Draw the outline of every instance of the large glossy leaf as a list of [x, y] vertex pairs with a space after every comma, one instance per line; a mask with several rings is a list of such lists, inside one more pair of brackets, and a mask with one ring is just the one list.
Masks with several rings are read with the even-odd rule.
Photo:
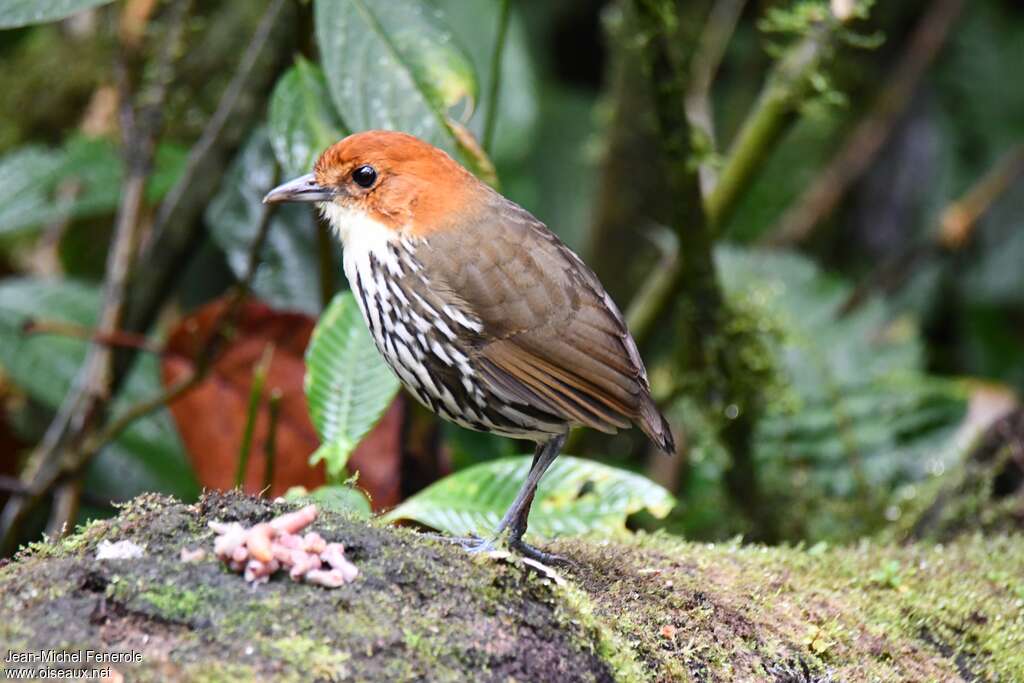
[[342, 475], [349, 456], [361, 440], [380, 418], [398, 391], [399, 383], [378, 352], [367, 329], [351, 292], [344, 292], [337, 295], [317, 323], [306, 356], [307, 371], [305, 383], [309, 412], [323, 443], [314, 458], [325, 460], [330, 476], [337, 478]]
[[0, 29], [18, 27], [58, 20], [69, 16], [83, 10], [112, 2], [112, 0], [0, 0]]
[[[659, 517], [665, 516], [675, 504], [673, 497], [663, 488], [640, 475], [591, 461], [563, 455], [558, 458], [541, 481], [529, 516], [529, 532], [548, 537], [600, 531], [610, 532], [624, 529], [627, 516], [645, 509]], [[460, 535], [470, 533], [485, 537], [491, 533], [513, 500], [531, 465], [532, 456], [517, 456], [482, 463], [450, 475], [409, 498], [385, 517], [391, 520], [410, 519], [442, 531]]]
[[[19, 149], [0, 159], [0, 237], [13, 237], [29, 234], [50, 223], [69, 218], [83, 218], [113, 212], [118, 204], [123, 172], [123, 165], [116, 146], [108, 140], [78, 137], [70, 139], [63, 148], [52, 150], [34, 146]], [[158, 150], [155, 172], [147, 189], [147, 198], [154, 201], [165, 193], [181, 172], [185, 157], [183, 150], [172, 146], [163, 146]]]
[[852, 289], [846, 283], [822, 273], [814, 264], [795, 254], [725, 249], [717, 253], [723, 283], [730, 297], [762, 312], [780, 332], [775, 361], [786, 386], [780, 396], [772, 396], [754, 441], [759, 458], [766, 463], [786, 463], [787, 471], [797, 477], [810, 476], [832, 495], [853, 495], [867, 487], [885, 487], [924, 476], [927, 472], [947, 467], [953, 455], [951, 437], [966, 408], [966, 390], [957, 382], [929, 377], [923, 373], [922, 348], [914, 325], [908, 320], [894, 319], [884, 303], [875, 299], [844, 318], [837, 313]]
[[325, 148], [347, 135], [346, 127], [336, 112], [330, 98], [325, 77], [321, 68], [300, 57], [295, 64], [279, 81], [271, 97], [269, 119], [269, 135], [274, 152], [287, 179], [310, 172], [317, 157]]
[[[277, 207], [253, 285], [258, 297], [278, 308], [317, 314], [321, 307], [315, 218], [308, 205], [285, 204]], [[275, 159], [266, 131], [261, 129], [253, 134], [230, 168], [222, 189], [210, 204], [205, 217], [215, 241], [225, 252], [230, 266], [237, 276], [242, 277], [248, 267], [249, 249], [258, 229], [263, 209], [262, 198], [275, 184]], [[337, 271], [341, 271], [339, 253], [332, 253]]]
[[[513, 6], [510, 18], [499, 78], [499, 91], [494, 143], [492, 155], [497, 163], [521, 160], [530, 149], [535, 126], [539, 113], [537, 76], [529, 52], [525, 27]], [[478, 139], [482, 139], [490, 103], [487, 96], [491, 83], [491, 61], [497, 35], [501, 3], [496, 0], [469, 2], [462, 0], [432, 0], [443, 12], [447, 23], [460, 45], [464, 46], [474, 66], [479, 82], [480, 102], [468, 126]]]
[[[80, 340], [51, 335], [24, 336], [21, 329], [27, 319], [61, 320], [88, 326], [94, 325], [100, 301], [99, 290], [95, 285], [69, 281], [27, 279], [8, 279], [0, 283], [0, 366], [12, 382], [41, 404], [56, 410], [67, 393], [85, 357], [87, 343]], [[120, 498], [148, 491], [162, 491], [183, 497], [193, 497], [198, 491], [176, 433], [166, 411], [161, 410], [132, 424], [113, 445], [102, 452], [90, 469], [88, 486], [93, 493]], [[121, 396], [111, 408], [116, 413], [126, 406], [159, 393], [161, 389], [155, 358], [142, 354], [127, 380]]]
[[471, 60], [455, 40], [439, 9], [424, 0], [391, 0], [387, 3], [367, 0], [317, 0], [315, 4], [316, 32], [331, 96], [342, 118], [352, 130], [387, 129], [404, 131], [462, 156], [472, 167], [479, 167], [478, 157], [459, 135], [458, 124], [471, 113], [478, 96], [478, 85]]

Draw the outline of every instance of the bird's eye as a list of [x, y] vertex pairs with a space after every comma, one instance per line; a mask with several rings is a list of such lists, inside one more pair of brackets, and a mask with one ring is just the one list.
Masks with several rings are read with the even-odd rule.
[[373, 185], [377, 178], [377, 172], [371, 165], [364, 165], [355, 169], [352, 173], [352, 178], [356, 184], [364, 188], [368, 188]]

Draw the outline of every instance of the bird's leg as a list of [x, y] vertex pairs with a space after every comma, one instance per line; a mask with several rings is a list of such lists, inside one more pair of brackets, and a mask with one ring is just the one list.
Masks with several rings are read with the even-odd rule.
[[[438, 540], [454, 543], [471, 553], [486, 552], [495, 549], [502, 533], [509, 528], [513, 529], [510, 538], [510, 545], [513, 538], [520, 538], [525, 531], [528, 512], [538, 483], [544, 472], [557, 455], [565, 438], [561, 436], [536, 446], [534, 457], [527, 477], [507, 511], [489, 539], [484, 539], [474, 536], [459, 537], [437, 536]], [[518, 526], [523, 527], [516, 536]], [[551, 450], [550, 456], [545, 455]]]
[[495, 534], [495, 541], [507, 528], [509, 532], [508, 546], [522, 555], [547, 564], [553, 564], [563, 560], [558, 556], [546, 553], [525, 543], [522, 539], [527, 528], [529, 512], [540, 480], [548, 468], [558, 455], [566, 439], [566, 434], [556, 436], [543, 444], [538, 444], [530, 470], [514, 501], [497, 527]]
[[558, 455], [566, 439], [566, 435], [562, 434], [538, 445], [527, 477], [490, 539], [483, 539], [473, 536], [464, 537], [436, 536], [438, 540], [455, 543], [471, 553], [486, 552], [495, 549], [502, 533], [509, 529], [509, 547], [524, 556], [549, 564], [553, 564], [563, 560], [558, 556], [546, 553], [525, 543], [522, 538], [527, 528], [529, 511], [533, 501], [539, 481]]

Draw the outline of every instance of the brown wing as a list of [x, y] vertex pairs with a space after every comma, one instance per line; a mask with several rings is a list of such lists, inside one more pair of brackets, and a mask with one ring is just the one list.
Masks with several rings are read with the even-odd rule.
[[480, 321], [487, 333], [471, 353], [488, 380], [532, 406], [576, 423], [610, 433], [635, 421], [663, 450], [674, 451], [670, 430], [652, 401], [643, 362], [619, 312], [592, 271], [547, 228], [519, 206], [494, 193], [489, 207], [479, 215], [500, 218], [480, 221], [429, 237], [430, 273], [444, 273], [447, 297]]

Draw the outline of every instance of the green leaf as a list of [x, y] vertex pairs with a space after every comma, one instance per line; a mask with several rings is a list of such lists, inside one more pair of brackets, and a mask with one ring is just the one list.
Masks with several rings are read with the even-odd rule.
[[350, 454], [364, 436], [378, 421], [398, 391], [399, 383], [380, 355], [367, 329], [352, 292], [342, 292], [335, 297], [318, 322], [307, 350], [305, 388], [311, 419], [324, 444], [313, 456], [313, 462], [325, 461], [330, 479], [341, 477]]
[[[62, 149], [53, 150], [37, 147], [21, 148], [0, 159], [0, 238], [13, 238], [32, 234], [48, 224], [71, 218], [85, 218], [113, 212], [118, 205], [123, 172], [123, 164], [115, 144], [105, 139], [76, 137], [69, 140]], [[147, 189], [147, 198], [152, 201], [162, 196], [178, 178], [184, 167], [185, 153], [180, 147], [163, 146], [157, 150], [156, 169]]]
[[390, 0], [384, 3], [365, 0], [315, 0], [316, 33], [331, 96], [342, 118], [353, 131], [384, 129], [405, 131], [453, 153], [460, 152], [468, 163], [478, 167], [477, 157], [460, 139], [451, 110], [458, 105], [463, 109], [454, 118], [469, 119], [477, 98], [478, 86], [472, 63], [466, 53], [456, 43], [439, 10], [426, 0]]
[[[541, 481], [529, 516], [529, 532], [548, 537], [586, 533], [591, 531], [610, 532], [624, 530], [627, 516], [647, 508], [656, 517], [665, 517], [675, 504], [673, 497], [663, 488], [640, 475], [591, 461], [564, 455], [558, 458]], [[517, 456], [482, 463], [450, 475], [411, 497], [386, 515], [387, 520], [409, 519], [449, 533], [460, 535], [470, 533], [485, 537], [493, 532], [529, 472], [532, 456]]]
[[774, 364], [785, 388], [768, 398], [767, 409], [754, 438], [756, 456], [779, 478], [777, 485], [791, 491], [799, 481], [819, 485], [829, 496], [860, 497], [868, 490], [882, 493], [901, 483], [922, 478], [931, 471], [947, 467], [956, 454], [951, 436], [966, 412], [966, 393], [960, 382], [932, 377], [923, 372], [923, 349], [916, 328], [909, 320], [896, 318], [882, 301], [872, 300], [845, 317], [837, 313], [853, 289], [846, 283], [823, 273], [811, 262], [797, 254], [720, 248], [716, 255], [727, 296], [748, 310], [757, 310], [781, 335], [773, 346]]
[[[100, 303], [100, 292], [97, 285], [71, 281], [19, 278], [4, 280], [0, 285], [0, 366], [12, 382], [41, 404], [55, 410], [59, 407], [85, 359], [87, 344], [82, 340], [53, 335], [24, 335], [21, 326], [30, 319], [70, 322], [86, 326], [95, 325]], [[102, 452], [90, 469], [87, 484], [93, 493], [118, 499], [148, 491], [161, 491], [187, 498], [196, 496], [198, 489], [173, 425], [166, 410], [161, 410], [134, 423], [109, 447]], [[113, 414], [138, 401], [159, 394], [162, 390], [156, 358], [142, 354], [127, 379], [123, 391], [111, 408]]]
[[94, 7], [110, 3], [113, 0], [0, 0], [0, 29], [12, 28], [54, 21], [70, 16], [78, 12]]
[[[253, 285], [258, 296], [276, 308], [300, 311], [316, 315], [320, 310], [320, 296], [316, 226], [312, 210], [308, 205], [286, 204], [278, 207], [274, 214]], [[276, 184], [275, 161], [266, 130], [260, 129], [253, 134], [228, 171], [221, 190], [208, 207], [205, 218], [214, 240], [226, 254], [229, 265], [237, 277], [243, 277], [248, 266], [250, 246], [257, 232], [263, 210], [262, 197]], [[340, 247], [336, 247], [333, 256], [340, 272]]]
[[272, 147], [286, 177], [290, 178], [310, 172], [317, 157], [324, 149], [348, 134], [344, 124], [335, 111], [328, 92], [325, 76], [319, 67], [300, 57], [295, 64], [278, 82], [272, 95], [269, 107], [269, 132]]
[[324, 508], [338, 512], [346, 512], [354, 514], [360, 517], [369, 517], [371, 513], [370, 502], [364, 493], [356, 487], [343, 484], [321, 486], [311, 492], [300, 486], [292, 487], [286, 492], [284, 497], [288, 500], [304, 503], [315, 503]]

